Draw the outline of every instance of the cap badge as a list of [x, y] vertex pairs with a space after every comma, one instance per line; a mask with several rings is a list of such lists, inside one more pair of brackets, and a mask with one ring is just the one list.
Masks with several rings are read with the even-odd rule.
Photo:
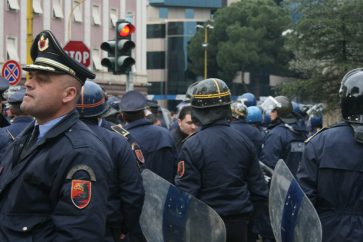
[[49, 39], [44, 37], [44, 36], [43, 34], [38, 42], [38, 47], [39, 51], [45, 51], [49, 46]]

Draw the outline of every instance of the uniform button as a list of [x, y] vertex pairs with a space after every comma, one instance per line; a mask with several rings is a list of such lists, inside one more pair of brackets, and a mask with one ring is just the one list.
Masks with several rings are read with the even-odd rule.
[[27, 228], [26, 226], [22, 228], [22, 232], [23, 230], [24, 232], [28, 230], [28, 226]]

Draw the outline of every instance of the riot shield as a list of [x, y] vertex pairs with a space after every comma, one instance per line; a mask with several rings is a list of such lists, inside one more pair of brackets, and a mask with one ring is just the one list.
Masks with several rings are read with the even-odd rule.
[[322, 242], [322, 230], [320, 220], [316, 211], [313, 205], [303, 191], [295, 179], [283, 160], [280, 159], [275, 167], [271, 182], [269, 198], [269, 213], [273, 232], [277, 242]]
[[225, 242], [226, 238], [226, 232], [224, 222], [216, 212], [206, 204], [187, 193], [182, 191], [150, 170], [145, 169], [142, 174], [145, 191], [145, 198], [140, 220], [140, 226], [147, 241], [154, 242]]

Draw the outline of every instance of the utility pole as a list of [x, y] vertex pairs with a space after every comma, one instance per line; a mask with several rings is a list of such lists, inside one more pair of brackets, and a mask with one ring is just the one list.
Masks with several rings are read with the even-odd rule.
[[[27, 52], [26, 64], [30, 64], [32, 63], [32, 59], [30, 54], [30, 50], [32, 45], [33, 39], [33, 0], [27, 0], [27, 18], [26, 16], [27, 22], [27, 30], [26, 34]], [[29, 80], [29, 75], [27, 72], [26, 76], [26, 80]]]

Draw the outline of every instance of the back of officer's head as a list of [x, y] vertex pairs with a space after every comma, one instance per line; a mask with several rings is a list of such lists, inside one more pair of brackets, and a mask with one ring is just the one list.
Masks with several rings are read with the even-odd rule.
[[105, 113], [108, 109], [109, 108], [106, 102], [104, 94], [102, 88], [97, 83], [87, 80], [83, 86], [82, 87], [80, 95], [77, 102], [77, 110], [79, 113], [81, 118], [96, 118], [100, 116]]
[[352, 70], [346, 74], [343, 78], [339, 92], [341, 102], [341, 109], [343, 117], [346, 121], [354, 123], [363, 123], [363, 68], [362, 68]]
[[219, 120], [227, 119], [231, 119], [231, 111], [230, 107], [231, 99], [231, 94], [229, 89], [225, 82], [219, 79], [211, 78], [200, 81], [192, 86], [191, 94], [192, 93], [191, 101], [192, 111], [192, 118], [198, 123], [202, 125], [207, 125], [215, 122]]
[[120, 111], [122, 112], [124, 120], [127, 122], [132, 122], [137, 120], [142, 119], [145, 117], [145, 109], [147, 106], [147, 100], [145, 96], [141, 93], [138, 91], [133, 90], [126, 93], [125, 93], [121, 99], [120, 104]]
[[240, 101], [236, 101], [231, 104], [231, 108], [232, 116], [234, 119], [245, 119], [247, 115], [247, 107], [244, 103]]

